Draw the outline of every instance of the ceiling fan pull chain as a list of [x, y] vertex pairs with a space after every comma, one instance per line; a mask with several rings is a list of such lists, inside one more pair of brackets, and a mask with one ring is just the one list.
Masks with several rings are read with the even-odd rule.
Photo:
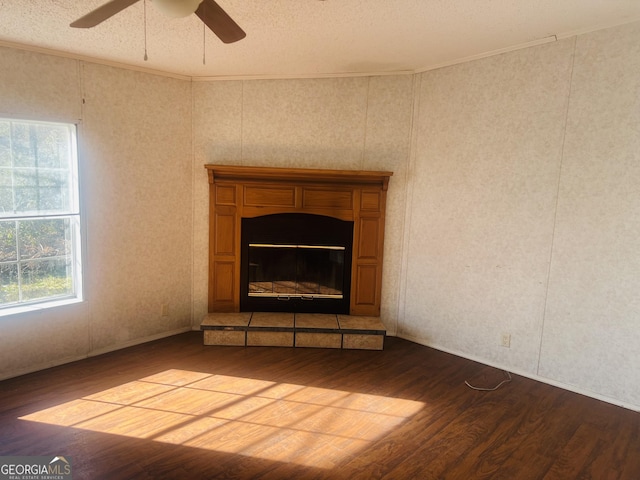
[[143, 1], [144, 23], [144, 61], [148, 61], [147, 48], [147, 1], [145, 0]]

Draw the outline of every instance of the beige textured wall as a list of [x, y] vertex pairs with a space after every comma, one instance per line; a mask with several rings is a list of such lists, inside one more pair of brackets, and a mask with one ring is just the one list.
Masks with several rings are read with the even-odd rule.
[[[451, 352], [627, 406], [640, 408], [640, 330], [638, 326], [640, 279], [640, 158], [640, 24], [636, 23], [413, 76], [258, 81], [188, 82], [4, 48], [0, 49], [0, 102], [2, 114], [72, 121], [82, 119], [83, 175], [85, 190], [87, 302], [60, 309], [1, 319], [0, 378], [197, 326], [207, 308], [208, 186], [204, 163], [391, 170], [383, 288], [383, 320], [391, 332]], [[511, 333], [511, 349], [499, 346], [501, 333]], [[160, 304], [170, 303], [169, 317], [160, 317]]]
[[[640, 302], [640, 188], [640, 24], [636, 23], [422, 74], [415, 131], [416, 143], [410, 192], [403, 293], [399, 334], [437, 348], [640, 409]], [[511, 348], [500, 347], [501, 334], [511, 333]]]
[[77, 122], [81, 117], [81, 87], [79, 63], [74, 60], [3, 47], [0, 47], [0, 114], [13, 115], [31, 119], [71, 122]]
[[[536, 370], [547, 276], [568, 92], [573, 40], [568, 40], [423, 74], [421, 81], [411, 208], [406, 275], [406, 303], [400, 333], [436, 346], [532, 372]], [[509, 350], [499, 344], [502, 332], [512, 334], [512, 344]]]
[[197, 326], [207, 309], [208, 186], [204, 163], [262, 166], [321, 168], [394, 171], [387, 198], [391, 214], [386, 227], [383, 296], [383, 319], [390, 330], [394, 329], [397, 309], [407, 163], [409, 154], [413, 92], [413, 78], [409, 76], [384, 76], [386, 77], [212, 82], [195, 82], [193, 86], [194, 113], [194, 322]]
[[[80, 168], [83, 201], [81, 206], [85, 222], [85, 302], [43, 311], [0, 317], [0, 378], [5, 378], [191, 328], [191, 204], [191, 87], [189, 82], [84, 63], [72, 60], [0, 47], [0, 115], [80, 123]], [[168, 316], [161, 316], [161, 303], [169, 304]]]
[[[84, 64], [82, 72], [85, 99], [83, 121], [83, 172], [86, 209], [88, 256], [86, 289], [91, 309], [90, 328], [92, 349], [100, 351], [141, 339], [187, 328], [191, 325], [192, 204], [191, 121], [190, 82], [92, 64]], [[161, 316], [161, 304], [167, 304], [168, 316]]]
[[[54, 121], [77, 122], [81, 117], [81, 88], [78, 63], [72, 60], [0, 47], [0, 114], [31, 119], [44, 119]], [[75, 304], [47, 311], [16, 315], [9, 317], [0, 317], [0, 379], [81, 357], [89, 350], [88, 331], [88, 309], [86, 304]], [[44, 77], [49, 81], [43, 82]]]
[[561, 176], [548, 298], [543, 332], [539, 374], [558, 381], [640, 406], [640, 24], [635, 24], [585, 35], [577, 38]]

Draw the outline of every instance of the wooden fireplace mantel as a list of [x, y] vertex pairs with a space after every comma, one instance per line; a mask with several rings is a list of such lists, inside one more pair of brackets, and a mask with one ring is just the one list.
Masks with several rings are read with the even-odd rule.
[[240, 259], [241, 219], [280, 213], [304, 213], [324, 215], [354, 222], [350, 309], [350, 315], [379, 316], [380, 311], [386, 194], [392, 172], [234, 166], [221, 165], [204, 165], [208, 172], [210, 188], [209, 281], [209, 312], [238, 312], [240, 308]]
[[341, 170], [287, 168], [205, 165], [209, 175], [209, 182], [212, 184], [219, 180], [256, 181], [274, 181], [279, 183], [290, 182], [333, 184], [372, 185], [380, 185], [383, 190], [387, 190], [389, 178], [394, 173], [388, 172]]

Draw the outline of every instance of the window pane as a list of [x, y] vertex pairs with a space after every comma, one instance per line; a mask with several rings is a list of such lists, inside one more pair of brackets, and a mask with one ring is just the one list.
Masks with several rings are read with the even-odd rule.
[[70, 258], [58, 258], [56, 259], [49, 259], [29, 261], [21, 263], [22, 297], [22, 301], [30, 301], [50, 297], [68, 295], [73, 294]]
[[19, 243], [20, 260], [42, 258], [67, 255], [71, 253], [71, 227], [69, 218], [63, 218], [61, 219], [48, 219], [24, 220], [18, 222]]
[[67, 168], [69, 155], [70, 155], [69, 130], [67, 126], [46, 124], [39, 124], [36, 129], [38, 163], [39, 168]]
[[76, 213], [73, 176], [74, 146], [73, 126], [67, 125], [41, 123], [12, 122], [0, 120], [0, 213], [17, 215], [45, 213]]
[[68, 172], [60, 170], [26, 169], [14, 169], [15, 212], [55, 212], [66, 213], [71, 211], [71, 200], [69, 196], [70, 182]]
[[17, 264], [0, 264], [0, 304], [7, 304], [19, 302], [18, 268]]
[[[11, 122], [10, 136], [13, 159], [13, 166], [18, 167], [53, 168], [68, 168], [71, 152], [70, 131], [69, 126], [58, 124]], [[0, 135], [7, 135], [6, 129], [0, 129]]]
[[8, 121], [4, 121], [0, 120], [0, 168], [5, 167], [10, 167], [11, 163], [10, 132], [10, 124]]
[[11, 150], [13, 165], [17, 167], [35, 167], [35, 161], [36, 157], [34, 149], [35, 145], [31, 141], [32, 135], [30, 134], [34, 132], [34, 127], [32, 124], [31, 129], [29, 124], [12, 122], [11, 127]]
[[4, 262], [17, 261], [16, 225], [16, 221], [0, 221], [0, 263]]
[[78, 204], [78, 189], [75, 126], [71, 124], [26, 121], [1, 118], [0, 126], [0, 308], [9, 307], [7, 311], [12, 312], [12, 307], [27, 303], [43, 303], [51, 299], [72, 298], [82, 297], [80, 245], [80, 228]]
[[14, 212], [13, 197], [12, 170], [11, 169], [0, 166], [0, 216]]

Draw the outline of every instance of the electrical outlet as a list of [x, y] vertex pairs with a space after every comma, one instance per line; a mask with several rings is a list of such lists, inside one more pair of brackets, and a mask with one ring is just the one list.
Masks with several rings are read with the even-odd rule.
[[501, 337], [501, 346], [508, 348], [510, 348], [510, 344], [511, 336], [509, 333], [503, 333]]
[[161, 316], [165, 317], [169, 315], [169, 311], [168, 313], [169, 308], [168, 304], [161, 304]]

